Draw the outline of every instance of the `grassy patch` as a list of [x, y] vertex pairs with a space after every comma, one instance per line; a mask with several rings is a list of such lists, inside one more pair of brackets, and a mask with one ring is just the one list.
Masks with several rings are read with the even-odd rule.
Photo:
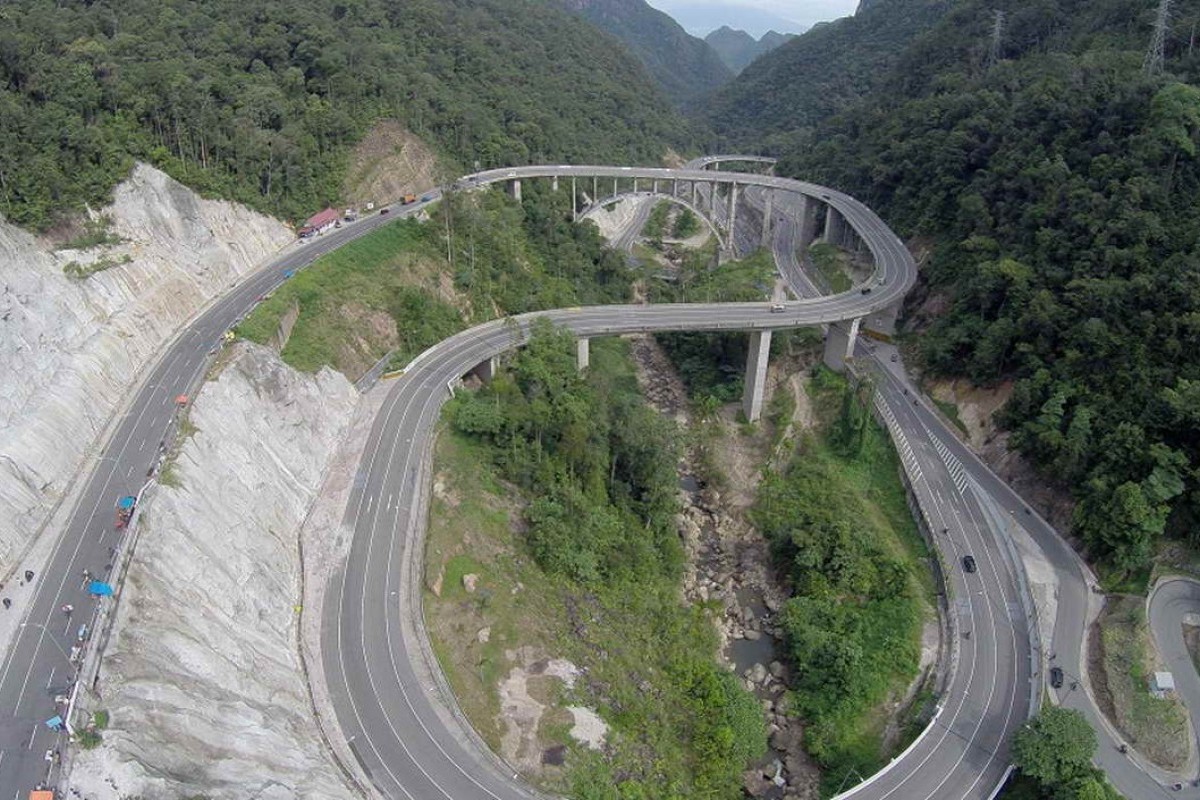
[[1187, 717], [1182, 705], [1173, 697], [1159, 699], [1149, 693], [1149, 680], [1153, 672], [1143, 598], [1135, 597], [1112, 597], [1099, 622], [1103, 657], [1102, 664], [1116, 717], [1115, 722], [1129, 742], [1143, 755], [1164, 768], [1177, 769], [1185, 763], [1188, 753]]
[[235, 331], [241, 336], [264, 345], [273, 339], [285, 314], [295, 305], [299, 307], [300, 315], [281, 356], [296, 369], [312, 372], [328, 364], [354, 377], [395, 347], [398, 361], [404, 362], [464, 326], [458, 312], [420, 287], [434, 284], [442, 266], [422, 224], [409, 220], [397, 220], [322, 257], [282, 285], [271, 297], [259, 305]]
[[809, 248], [809, 255], [813, 265], [833, 293], [847, 292], [853, 284], [848, 272], [847, 257], [840, 249], [833, 245], [825, 243], [816, 243]]
[[967, 427], [960, 417], [958, 408], [956, 404], [952, 402], [940, 400], [931, 396], [934, 403], [941, 413], [955, 425], [964, 435], [968, 435]]
[[111, 231], [112, 219], [107, 215], [102, 215], [93, 220], [89, 220], [84, 223], [84, 232], [78, 236], [65, 242], [56, 249], [63, 250], [69, 249], [84, 250], [102, 246], [118, 244], [122, 242], [122, 238]]
[[89, 264], [84, 264], [77, 261], [69, 261], [63, 268], [64, 274], [73, 279], [85, 279], [102, 271], [131, 262], [132, 258], [128, 253], [116, 258], [104, 256]]

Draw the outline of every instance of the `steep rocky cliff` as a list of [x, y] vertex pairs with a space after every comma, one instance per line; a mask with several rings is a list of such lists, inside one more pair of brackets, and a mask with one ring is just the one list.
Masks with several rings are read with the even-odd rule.
[[335, 800], [354, 796], [324, 749], [314, 720], [297, 649], [301, 576], [298, 532], [319, 487], [326, 466], [351, 417], [358, 395], [342, 374], [326, 369], [314, 376], [292, 371], [271, 350], [240, 343], [218, 378], [205, 384], [189, 413], [197, 431], [183, 443], [174, 471], [179, 485], [159, 488], [149, 504], [118, 612], [115, 633], [101, 668], [100, 694], [112, 718], [99, 749], [80, 752], [72, 773], [72, 785], [87, 798], [110, 800], [127, 797], [170, 798], [201, 796], [215, 800], [315, 798]]
[[[0, 221], [0, 373], [6, 377], [0, 383], [0, 577], [4, 576], [69, 487], [69, 483], [110, 416], [126, 398], [129, 385], [171, 335], [200, 308], [284, 244], [292, 235], [281, 223], [231, 203], [205, 200], [153, 168], [140, 165], [115, 192], [113, 204], [103, 211], [121, 242], [87, 251], [57, 250], [21, 229]], [[69, 277], [64, 270], [81, 273], [108, 264], [87, 277]]]

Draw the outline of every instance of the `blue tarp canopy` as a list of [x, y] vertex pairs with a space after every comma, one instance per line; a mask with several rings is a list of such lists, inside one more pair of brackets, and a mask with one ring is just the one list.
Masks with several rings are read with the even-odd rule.
[[65, 724], [63, 719], [58, 714], [45, 721], [45, 725], [54, 730], [59, 730], [63, 728]]
[[125, 509], [132, 509], [136, 500], [136, 496], [126, 496], [118, 499], [118, 508]]
[[88, 590], [90, 594], [97, 596], [109, 596], [113, 595], [114, 591], [113, 587], [109, 583], [98, 581], [92, 581], [89, 585]]

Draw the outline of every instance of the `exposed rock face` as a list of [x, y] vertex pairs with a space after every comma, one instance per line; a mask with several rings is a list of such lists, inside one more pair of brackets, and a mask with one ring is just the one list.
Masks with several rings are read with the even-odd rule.
[[[204, 200], [157, 170], [141, 164], [115, 192], [113, 205], [103, 212], [113, 220], [112, 230], [125, 242], [91, 251], [53, 251], [23, 230], [0, 221], [0, 374], [7, 376], [0, 384], [0, 576], [4, 575], [46, 519], [112, 413], [125, 398], [131, 378], [150, 363], [164, 341], [201, 307], [292, 238], [283, 224], [231, 203]], [[118, 263], [83, 279], [67, 277], [62, 269], [70, 262], [86, 265], [103, 258]]]
[[183, 444], [176, 464], [179, 488], [160, 487], [150, 502], [119, 608], [116, 629], [102, 666], [100, 690], [112, 720], [99, 749], [79, 753], [71, 783], [88, 798], [115, 800], [120, 797], [173, 798], [197, 795], [222, 800], [354, 797], [320, 740], [299, 659], [297, 631], [301, 584], [298, 531], [356, 404], [357, 394], [342, 374], [327, 370], [310, 377], [283, 365], [269, 349], [240, 343], [219, 378], [206, 384], [190, 410], [198, 431]]

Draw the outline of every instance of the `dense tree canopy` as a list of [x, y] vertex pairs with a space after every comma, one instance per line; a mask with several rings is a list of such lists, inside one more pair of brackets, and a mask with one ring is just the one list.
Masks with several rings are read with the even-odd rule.
[[297, 219], [336, 197], [346, 153], [374, 120], [394, 117], [465, 165], [496, 166], [542, 160], [619, 160], [657, 163], [667, 146], [686, 140], [685, 128], [631, 57], [584, 23], [550, 4], [528, 0], [14, 0], [0, 9], [0, 213], [21, 224], [44, 227], [60, 211], [102, 202], [135, 158], [153, 161], [187, 184]]
[[[798, 114], [795, 127], [774, 137], [787, 172], [844, 188], [877, 208], [897, 229], [933, 243], [925, 274], [928, 289], [949, 307], [920, 339], [925, 365], [937, 374], [967, 376], [980, 383], [1016, 380], [1003, 420], [1014, 432], [1013, 444], [1072, 491], [1079, 501], [1075, 524], [1094, 553], [1127, 570], [1143, 564], [1163, 529], [1195, 530], [1200, 503], [1200, 391], [1200, 206], [1194, 201], [1200, 184], [1196, 145], [1200, 138], [1200, 54], [1191, 46], [1196, 10], [1181, 11], [1173, 18], [1164, 74], [1148, 75], [1142, 66], [1156, 4], [1148, 0], [1046, 0], [1037, 3], [960, 0], [942, 21], [910, 43], [872, 93], [813, 124]], [[1007, 11], [999, 50], [991, 52], [993, 9]]]
[[1055, 800], [1118, 800], [1120, 796], [1091, 763], [1097, 744], [1095, 731], [1078, 711], [1047, 705], [1036, 717], [1015, 735], [1012, 746], [1013, 762], [1024, 776], [1033, 780], [1041, 791], [1041, 796]]

